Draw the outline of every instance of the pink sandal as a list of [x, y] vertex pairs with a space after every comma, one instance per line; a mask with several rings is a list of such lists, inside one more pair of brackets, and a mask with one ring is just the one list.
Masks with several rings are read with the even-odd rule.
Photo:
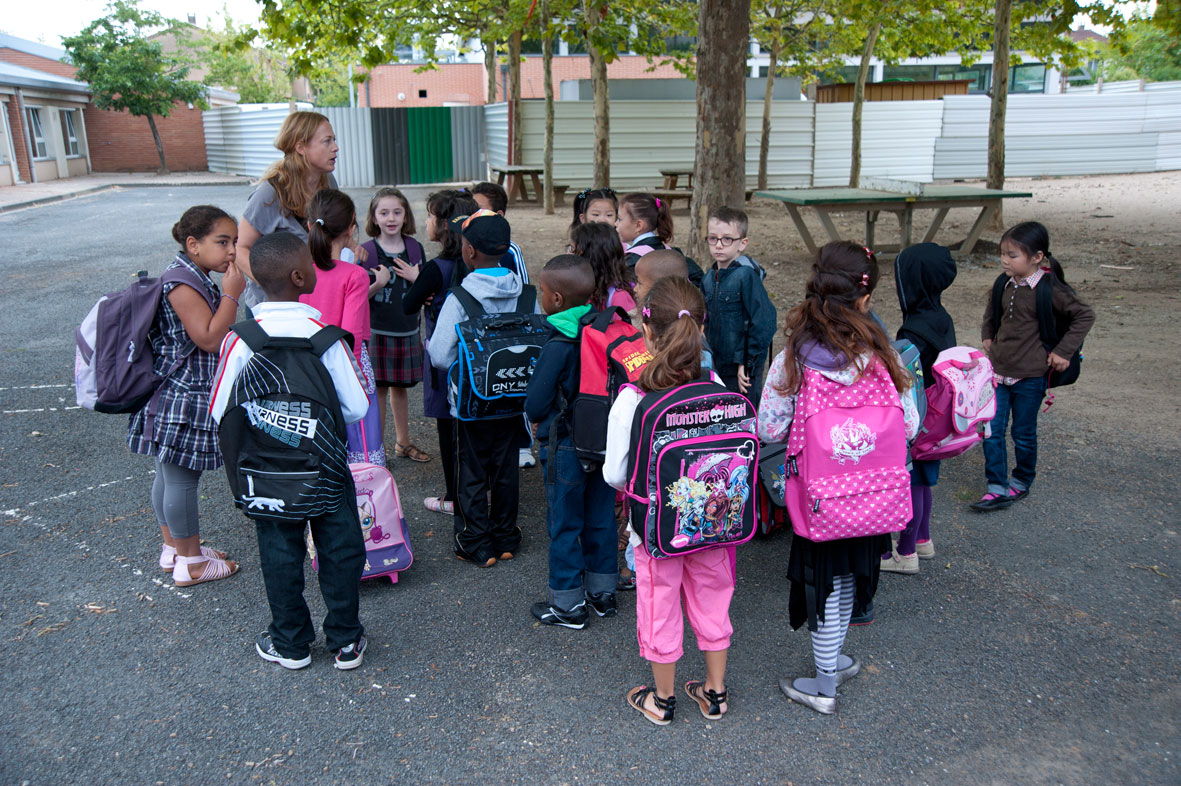
[[[186, 557], [178, 555], [173, 573], [174, 584], [179, 587], [185, 587], [229, 577], [235, 574], [239, 569], [238, 565], [216, 557]], [[188, 565], [202, 563], [206, 565], [198, 577], [192, 578], [188, 570]]]
[[[175, 566], [175, 559], [177, 555], [176, 548], [164, 543], [159, 560], [159, 564], [162, 570], [166, 572], [172, 572]], [[201, 546], [201, 552], [203, 556], [210, 558], [225, 559], [228, 554], [205, 546]]]

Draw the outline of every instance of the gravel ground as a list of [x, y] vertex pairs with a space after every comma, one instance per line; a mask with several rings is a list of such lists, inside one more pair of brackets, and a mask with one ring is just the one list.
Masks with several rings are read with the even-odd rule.
[[[522, 471], [521, 523], [526, 539], [517, 559], [484, 572], [450, 558], [450, 519], [425, 511], [418, 500], [439, 490], [438, 463], [394, 462], [417, 559], [397, 585], [375, 580], [361, 585], [362, 613], [372, 645], [361, 670], [338, 673], [320, 642], [311, 668], [293, 674], [256, 658], [251, 640], [268, 622], [253, 530], [233, 508], [220, 471], [202, 480], [202, 534], [243, 563], [239, 576], [180, 590], [156, 566], [159, 545], [148, 496], [151, 462], [125, 450], [125, 419], [71, 409], [72, 330], [100, 293], [123, 287], [136, 269], [160, 270], [172, 253], [169, 228], [187, 205], [210, 202], [240, 213], [247, 191], [232, 187], [124, 189], [1, 216], [0, 449], [0, 783], [103, 783], [769, 783], [1176, 784], [1178, 750], [1178, 516], [1174, 478], [1179, 463], [1177, 366], [1144, 362], [1176, 356], [1181, 178], [1165, 174], [1010, 182], [1036, 196], [1005, 206], [1008, 222], [1034, 217], [1049, 225], [1055, 253], [1100, 317], [1087, 346], [1084, 376], [1041, 421], [1040, 481], [1028, 500], [1005, 512], [977, 516], [965, 507], [984, 487], [980, 452], [946, 463], [935, 497], [933, 536], [939, 554], [916, 577], [883, 576], [874, 625], [852, 629], [846, 650], [864, 660], [865, 673], [843, 687], [840, 715], [825, 718], [782, 698], [775, 680], [810, 668], [809, 637], [786, 626], [786, 534], [740, 548], [729, 681], [732, 712], [721, 722], [705, 721], [685, 699], [672, 727], [652, 727], [623, 705], [624, 691], [651, 678], [635, 647], [633, 600], [622, 594], [621, 614], [580, 631], [536, 627], [527, 606], [544, 596], [547, 545], [539, 470]], [[778, 204], [752, 204], [752, 252], [772, 270], [768, 286], [781, 308], [795, 301], [806, 272], [805, 255]], [[995, 257], [966, 259], [948, 301], [964, 342], [976, 344], [985, 291], [998, 270]], [[545, 217], [538, 208], [514, 208], [508, 215], [532, 268], [562, 249], [567, 216]], [[689, 636], [681, 679], [700, 677], [705, 667]], [[435, 454], [433, 423], [413, 417], [415, 441]], [[877, 307], [889, 324], [898, 324], [893, 293], [880, 291]], [[942, 237], [963, 237], [970, 218], [951, 213]], [[310, 569], [308, 597], [317, 620], [324, 614]], [[854, 216], [837, 224], [856, 233]]]

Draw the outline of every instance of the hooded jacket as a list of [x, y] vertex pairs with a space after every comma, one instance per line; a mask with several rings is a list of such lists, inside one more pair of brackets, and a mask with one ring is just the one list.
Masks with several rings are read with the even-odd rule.
[[568, 436], [568, 423], [561, 421], [553, 423], [560, 410], [559, 389], [567, 402], [572, 402], [577, 393], [580, 376], [580, 319], [592, 311], [590, 304], [564, 310], [548, 317], [549, 331], [529, 381], [525, 404], [525, 412], [531, 422], [538, 424], [537, 437], [542, 444], [548, 443], [552, 422], [555, 441]]
[[[487, 313], [502, 313], [514, 311], [523, 286], [516, 274], [503, 268], [474, 269], [463, 281], [461, 286], [476, 298]], [[447, 297], [439, 313], [433, 334], [430, 339], [428, 349], [432, 365], [439, 370], [447, 370], [458, 358], [457, 350], [458, 336], [455, 327], [470, 317], [455, 297]]]
[[957, 267], [948, 249], [935, 243], [920, 243], [907, 248], [897, 256], [894, 267], [896, 290], [903, 320], [896, 338], [910, 340], [918, 349], [925, 379], [931, 379], [933, 365], [939, 353], [957, 344], [953, 320], [941, 303], [941, 293], [950, 287], [956, 277]]

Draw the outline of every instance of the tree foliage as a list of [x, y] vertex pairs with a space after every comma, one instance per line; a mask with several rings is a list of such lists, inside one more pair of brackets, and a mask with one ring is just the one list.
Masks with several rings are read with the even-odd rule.
[[1150, 19], [1138, 17], [1129, 21], [1126, 28], [1123, 47], [1108, 44], [1103, 47], [1100, 54], [1104, 61], [1104, 77], [1109, 80], [1141, 78], [1151, 81], [1166, 81], [1181, 80], [1181, 32], [1174, 35]]
[[206, 71], [205, 83], [237, 91], [243, 103], [260, 103], [286, 101], [291, 97], [291, 81], [283, 62], [268, 52], [245, 44], [241, 40], [244, 30], [235, 26], [232, 20], [227, 14], [222, 31], [210, 31], [193, 42], [191, 47], [194, 58]]

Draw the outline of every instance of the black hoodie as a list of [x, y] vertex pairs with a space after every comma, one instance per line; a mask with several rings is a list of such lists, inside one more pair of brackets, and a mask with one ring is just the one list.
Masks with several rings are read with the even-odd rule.
[[932, 243], [921, 243], [909, 247], [900, 253], [894, 263], [896, 289], [903, 320], [896, 338], [911, 340], [919, 350], [925, 379], [931, 379], [933, 363], [940, 352], [957, 345], [953, 320], [941, 303], [941, 293], [951, 286], [958, 271], [948, 248]]

